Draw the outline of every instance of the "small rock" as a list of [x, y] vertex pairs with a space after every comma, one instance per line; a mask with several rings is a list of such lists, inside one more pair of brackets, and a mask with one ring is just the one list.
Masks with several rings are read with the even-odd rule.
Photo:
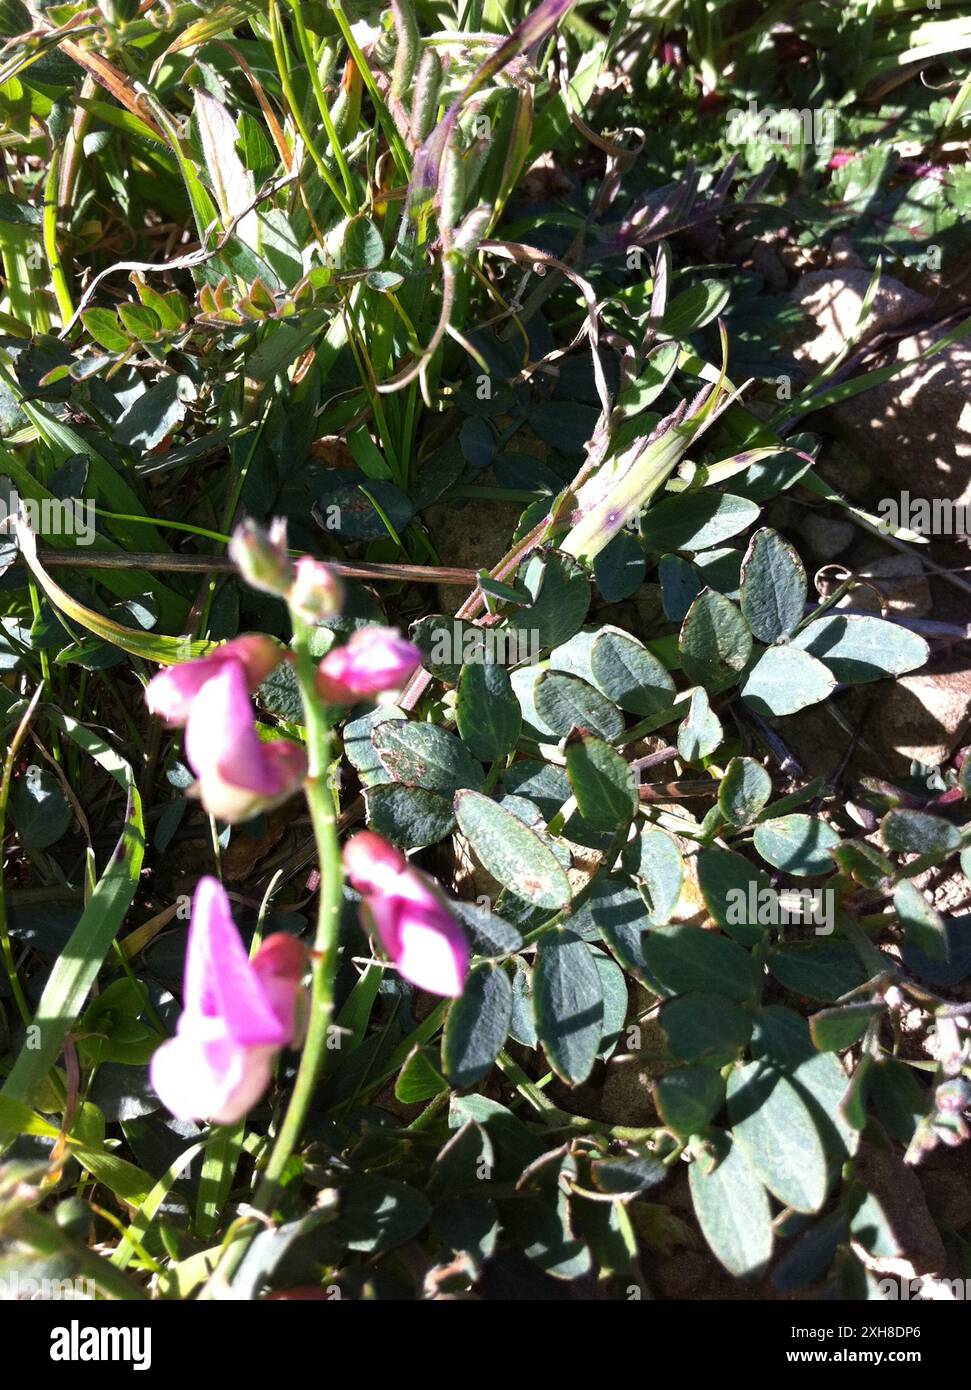
[[852, 501], [862, 501], [869, 493], [873, 485], [873, 473], [866, 463], [861, 460], [855, 451], [836, 439], [826, 442], [817, 461], [816, 469], [828, 484], [841, 495]]
[[847, 444], [873, 459], [881, 477], [897, 489], [909, 491], [911, 499], [941, 499], [965, 506], [971, 505], [971, 341], [956, 343], [923, 363], [915, 360], [937, 340], [934, 332], [923, 332], [901, 339], [897, 346], [897, 361], [912, 363], [900, 375], [825, 411], [826, 426]]
[[[814, 271], [802, 276], [793, 293], [793, 298], [809, 317], [811, 321], [803, 340], [792, 349], [799, 360], [824, 365], [831, 361], [859, 331], [857, 327], [864, 299], [872, 278], [869, 270], [847, 267], [836, 271]], [[889, 276], [883, 276], [863, 328], [863, 337], [870, 337], [906, 323], [930, 310], [931, 301]]]
[[933, 600], [922, 562], [918, 556], [908, 552], [890, 555], [864, 565], [858, 572], [860, 578], [872, 581], [873, 587], [863, 583], [839, 602], [837, 606], [863, 612], [896, 614], [912, 618], [924, 617], [933, 611]]
[[824, 248], [818, 244], [810, 246], [799, 245], [794, 242], [789, 242], [779, 246], [778, 251], [779, 258], [783, 265], [793, 272], [806, 272], [825, 264], [826, 253]]
[[971, 669], [959, 668], [903, 676], [886, 689], [871, 726], [875, 739], [879, 740], [898, 771], [906, 772], [912, 760], [935, 768], [945, 763], [958, 744], [971, 715]]
[[[432, 506], [426, 510], [425, 516], [431, 536], [443, 565], [476, 570], [493, 567], [507, 551], [522, 510], [521, 505], [487, 499], [478, 499], [473, 503], [459, 507], [453, 502]], [[466, 599], [472, 586], [438, 585], [438, 599], [441, 612], [452, 615]]]
[[651, 1087], [654, 1079], [677, 1065], [669, 1056], [659, 1019], [653, 1018], [639, 1022], [641, 1045], [636, 1052], [617, 1050], [607, 1063], [600, 1099], [600, 1114], [607, 1123], [636, 1127], [652, 1125], [658, 1121]]
[[762, 276], [766, 290], [771, 293], [781, 293], [789, 288], [789, 278], [774, 246], [762, 240], [755, 240], [751, 250], [751, 261], [753, 270]]
[[842, 554], [853, 542], [857, 533], [853, 523], [839, 518], [829, 516], [817, 511], [807, 511], [801, 520], [800, 527], [805, 542], [814, 560], [821, 564], [827, 563]]
[[855, 248], [850, 238], [844, 234], [837, 234], [833, 239], [830, 246], [830, 264], [844, 268], [865, 269], [865, 263]]
[[929, 1208], [939, 1221], [950, 1225], [959, 1231], [971, 1223], [971, 1179], [964, 1173], [941, 1170], [921, 1172], [920, 1177]]

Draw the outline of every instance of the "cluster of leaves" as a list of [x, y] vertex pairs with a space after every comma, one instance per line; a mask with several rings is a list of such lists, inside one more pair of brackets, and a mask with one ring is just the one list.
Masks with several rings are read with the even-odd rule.
[[[250, 1197], [292, 1074], [236, 1129], [201, 1128], [163, 1115], [146, 1079], [147, 1057], [173, 1023], [185, 945], [184, 892], [217, 855], [248, 929], [305, 932], [313, 848], [288, 810], [215, 835], [189, 799], [177, 746], [143, 721], [138, 678], [248, 627], [286, 637], [282, 607], [215, 573], [191, 580], [178, 563], [220, 547], [238, 513], [287, 516], [293, 545], [349, 564], [400, 563], [380, 591], [349, 583], [346, 610], [318, 636], [385, 619], [409, 625], [427, 672], [395, 705], [350, 711], [334, 781], [346, 823], [363, 820], [444, 880], [474, 949], [474, 967], [462, 998], [433, 1008], [372, 958], [347, 891], [334, 1043], [304, 1143], [281, 1192], [277, 1224], [255, 1238], [235, 1278], [243, 1296], [308, 1285], [334, 1296], [555, 1296], [569, 1285], [630, 1298], [677, 1234], [667, 1199], [687, 1166], [694, 1216], [716, 1258], [735, 1277], [771, 1272], [778, 1290], [873, 1291], [860, 1254], [900, 1254], [892, 1216], [855, 1161], [863, 1139], [920, 1155], [965, 1136], [967, 924], [941, 915], [914, 882], [929, 871], [971, 870], [971, 759], [944, 771], [940, 786], [871, 779], [853, 793], [790, 774], [777, 725], [847, 688], [919, 669], [928, 644], [906, 626], [817, 602], [796, 549], [761, 513], [782, 492], [833, 499], [814, 466], [818, 437], [786, 433], [786, 422], [825, 402], [825, 375], [768, 422], [746, 409], [734, 390], [738, 279], [691, 258], [721, 217], [737, 221], [773, 189], [760, 150], [731, 150], [685, 110], [688, 82], [664, 96], [658, 57], [687, 25], [689, 57], [708, 88], [772, 101], [767, 26], [739, 29], [731, 5], [683, 5], [645, 31], [622, 7], [461, 5], [323, 5], [114, 7], [77, 34], [65, 5], [45, 39], [16, 0], [3, 7], [2, 96], [19, 182], [0, 204], [6, 302], [0, 323], [1, 472], [40, 517], [26, 567], [4, 550], [0, 709], [12, 743], [0, 803], [19, 847], [0, 921], [0, 1122], [13, 1181], [0, 1189], [0, 1223], [22, 1268], [26, 1245], [50, 1273], [91, 1273], [107, 1294], [191, 1297], [205, 1280], [238, 1207]], [[776, 194], [805, 230], [886, 227], [884, 191], [894, 192], [890, 136], [832, 175], [786, 156]], [[452, 617], [413, 572], [439, 559], [429, 508], [449, 508], [475, 536], [484, 503], [509, 503], [509, 550]], [[606, 1120], [598, 1100], [608, 1062], [644, 1052], [651, 1034], [652, 1123]], [[659, 104], [698, 134], [687, 169], [619, 127], [651, 128]], [[821, 34], [810, 6], [793, 6], [828, 59], [813, 70], [825, 94], [842, 46], [861, 37], [851, 6]], [[259, 693], [261, 719], [300, 738], [300, 703], [285, 665]], [[824, 924], [778, 921], [784, 895], [807, 887], [830, 908]], [[655, 65], [642, 102], [622, 86], [597, 83], [638, 51]], [[96, 504], [90, 548], [55, 523], [58, 502]], [[521, 173], [552, 152], [562, 195], [529, 199]], [[933, 184], [952, 224], [967, 193], [957, 168]], [[915, 1011], [934, 1060], [900, 1049], [900, 1019]], [[907, 47], [866, 30], [875, 77]], [[113, 1195], [112, 1225], [77, 1198], [90, 1183]], [[923, 131], [958, 128], [967, 101], [954, 99]], [[59, 569], [59, 549], [104, 567]], [[122, 1231], [108, 1262], [88, 1251]], [[846, 139], [868, 140], [854, 108]]]

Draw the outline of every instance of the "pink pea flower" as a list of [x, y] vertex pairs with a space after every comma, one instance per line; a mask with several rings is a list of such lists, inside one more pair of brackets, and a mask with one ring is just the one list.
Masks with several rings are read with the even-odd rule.
[[145, 693], [149, 711], [164, 719], [169, 725], [180, 727], [186, 724], [193, 703], [205, 683], [230, 663], [237, 663], [245, 673], [245, 681], [250, 692], [255, 691], [272, 671], [288, 654], [281, 646], [265, 636], [254, 634], [239, 637], [217, 648], [206, 656], [164, 669], [149, 682]]
[[238, 823], [281, 804], [294, 794], [306, 775], [307, 762], [303, 747], [287, 739], [261, 740], [256, 731], [244, 668], [238, 661], [226, 662], [200, 689], [190, 708], [185, 733], [185, 752], [189, 763], [198, 778], [198, 794], [207, 813], [229, 823]]
[[353, 704], [360, 698], [398, 689], [421, 665], [422, 653], [414, 644], [404, 639], [395, 628], [367, 627], [356, 630], [346, 644], [329, 652], [320, 664], [317, 681], [318, 691], [326, 701], [337, 704]]
[[200, 880], [194, 897], [185, 966], [183, 1009], [175, 1036], [161, 1045], [151, 1059], [151, 1084], [164, 1104], [177, 1118], [235, 1124], [261, 1097], [269, 1085], [277, 1052], [298, 1040], [300, 985], [306, 962], [306, 949], [293, 938], [280, 933], [269, 937], [250, 961], [232, 918], [229, 900], [218, 880], [207, 876]]
[[372, 924], [387, 955], [405, 979], [430, 993], [453, 997], [461, 994], [469, 966], [469, 946], [463, 933], [439, 892], [424, 875], [411, 867], [404, 855], [373, 832], [361, 831], [345, 844], [343, 859], [350, 882], [363, 895], [365, 925]]

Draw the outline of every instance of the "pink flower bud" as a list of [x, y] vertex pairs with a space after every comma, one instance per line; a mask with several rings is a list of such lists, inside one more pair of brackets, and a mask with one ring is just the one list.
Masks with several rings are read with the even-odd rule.
[[207, 813], [230, 823], [238, 823], [284, 802], [297, 790], [306, 774], [307, 762], [303, 747], [284, 738], [265, 742], [257, 736], [243, 668], [238, 662], [228, 662], [204, 684], [192, 704], [186, 726], [185, 751], [189, 763], [198, 778], [198, 794]]
[[414, 644], [402, 638], [396, 628], [366, 627], [356, 631], [345, 645], [330, 651], [320, 664], [317, 682], [318, 691], [326, 701], [337, 704], [353, 704], [360, 698], [399, 689], [421, 664], [423, 654]]
[[277, 1051], [295, 1041], [297, 1005], [307, 953], [294, 938], [271, 935], [250, 962], [234, 922], [227, 896], [216, 878], [206, 877], [199, 881], [193, 904], [185, 965], [183, 1011], [174, 1037], [161, 1045], [152, 1057], [150, 1072], [153, 1088], [167, 1108], [179, 1118], [233, 1125], [258, 1101], [268, 1086]]
[[343, 586], [333, 568], [309, 556], [302, 556], [296, 563], [295, 578], [286, 595], [288, 603], [293, 610], [308, 623], [320, 622], [339, 613], [343, 603]]
[[256, 522], [246, 519], [234, 531], [228, 547], [229, 555], [245, 580], [254, 588], [279, 596], [284, 596], [293, 578], [293, 567], [288, 554], [285, 518], [274, 520], [268, 533]]
[[469, 948], [464, 935], [437, 888], [422, 874], [411, 867], [404, 855], [373, 832], [365, 831], [354, 836], [344, 847], [344, 863], [350, 882], [364, 896], [364, 924], [373, 926], [387, 955], [405, 979], [430, 993], [453, 997], [461, 994], [469, 966]]
[[161, 717], [170, 725], [180, 727], [186, 724], [191, 706], [205, 683], [231, 662], [238, 664], [244, 672], [246, 684], [250, 692], [255, 691], [282, 659], [289, 658], [289, 652], [268, 637], [254, 634], [242, 636], [224, 644], [205, 656], [161, 671], [147, 685], [145, 697], [150, 712]]

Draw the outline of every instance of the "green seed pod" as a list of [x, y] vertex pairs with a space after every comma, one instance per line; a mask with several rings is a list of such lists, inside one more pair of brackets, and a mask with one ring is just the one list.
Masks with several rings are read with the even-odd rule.
[[394, 99], [401, 100], [411, 87], [419, 61], [421, 42], [417, 19], [412, 0], [391, 0], [397, 44], [391, 86], [391, 94]]
[[457, 229], [454, 236], [452, 246], [455, 251], [465, 256], [470, 255], [487, 232], [493, 216], [493, 209], [485, 205], [480, 205], [472, 210], [463, 220]]
[[356, 136], [359, 128], [363, 83], [359, 72], [352, 58], [347, 58], [338, 94], [331, 107], [331, 116], [336, 130], [340, 138], [347, 144]]
[[418, 69], [411, 115], [410, 129], [412, 141], [417, 145], [422, 143], [430, 133], [435, 124], [439, 102], [439, 95], [442, 79], [442, 67], [437, 52], [433, 49], [426, 49], [422, 56]]
[[441, 166], [438, 194], [438, 218], [440, 229], [453, 229], [461, 215], [465, 199], [465, 181], [462, 157], [453, 142], [446, 147]]
[[391, 23], [390, 16], [382, 15], [382, 22], [386, 27], [373, 44], [369, 55], [371, 63], [382, 71], [387, 72], [395, 57], [399, 44], [399, 38], [395, 31], [395, 27]]
[[466, 150], [464, 158], [464, 172], [466, 196], [469, 200], [474, 196], [491, 154], [491, 143], [486, 140], [478, 140]]

